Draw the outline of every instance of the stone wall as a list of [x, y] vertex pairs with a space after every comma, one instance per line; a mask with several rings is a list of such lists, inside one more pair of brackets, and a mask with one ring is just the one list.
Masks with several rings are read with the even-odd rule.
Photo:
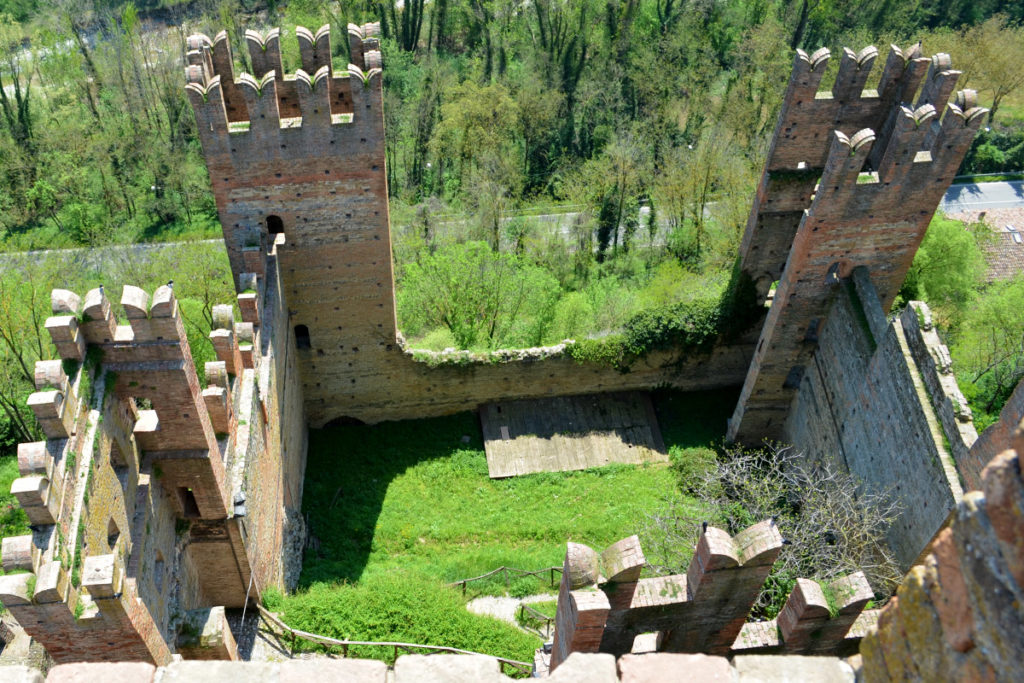
[[945, 521], [950, 510], [962, 494], [954, 463], [944, 444], [942, 431], [907, 343], [900, 320], [888, 323], [865, 271], [857, 270], [851, 280], [836, 288], [832, 306], [819, 337], [817, 349], [804, 374], [786, 424], [784, 441], [793, 444], [811, 460], [832, 460], [859, 478], [870, 492], [890, 491], [903, 506], [898, 520], [889, 531], [888, 542], [903, 568], [911, 565]]
[[977, 489], [980, 484], [980, 471], [989, 458], [976, 465], [972, 465], [970, 451], [978, 436], [974, 426], [972, 413], [952, 371], [952, 362], [948, 348], [942, 343], [932, 322], [930, 308], [923, 302], [911, 301], [900, 315], [899, 320], [912, 356], [927, 389], [931, 404], [939, 420], [962, 484], [969, 489]]
[[1024, 659], [1024, 561], [1024, 481], [1019, 454], [1024, 453], [1024, 432], [1018, 431], [1012, 449], [995, 457], [981, 472], [981, 490], [968, 492], [956, 507], [951, 525], [940, 533], [923, 563], [910, 569], [896, 595], [882, 611], [876, 632], [864, 639], [861, 648], [864, 680], [868, 682], [903, 680], [1019, 680]]
[[[273, 326], [259, 314], [266, 285], [253, 274], [250, 278], [261, 296], [239, 295], [243, 321], [235, 323], [232, 306], [215, 307], [211, 340], [220, 360], [206, 364], [207, 388], [201, 389], [171, 285], [160, 288], [152, 295], [127, 285], [120, 303], [128, 325], [117, 325], [118, 315], [100, 287], [81, 299], [69, 291], [53, 291], [54, 316], [45, 323], [63, 359], [36, 364], [37, 391], [29, 401], [48, 440], [19, 446], [20, 477], [12, 488], [34, 525], [33, 534], [4, 539], [1, 557], [6, 570], [25, 569], [32, 573], [0, 576], [0, 599], [30, 635], [40, 641], [56, 661], [139, 660], [165, 664], [176, 648], [179, 635], [204, 614], [204, 630], [224, 630], [208, 620], [211, 606], [243, 606], [270, 585], [284, 586], [282, 554], [286, 487], [299, 499], [306, 436], [300, 401], [285, 411], [268, 389], [297, 386], [293, 344], [286, 327], [275, 347]], [[209, 648], [191, 643], [188, 656], [220, 657], [235, 650], [222, 642]], [[269, 310], [281, 316], [276, 286], [270, 289]]]

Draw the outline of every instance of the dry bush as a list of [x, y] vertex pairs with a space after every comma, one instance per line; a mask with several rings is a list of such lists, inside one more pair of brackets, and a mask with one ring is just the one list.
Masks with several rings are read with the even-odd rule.
[[759, 450], [730, 449], [721, 455], [718, 467], [706, 470], [689, 487], [708, 512], [703, 519], [693, 516], [693, 505], [678, 499], [650, 517], [644, 536], [644, 546], [651, 569], [658, 573], [685, 573], [703, 523], [723, 528], [732, 534], [767, 518], [774, 519], [786, 543], [751, 613], [754, 618], [772, 618], [779, 612], [798, 577], [827, 581], [862, 569], [880, 601], [887, 599], [903, 576], [884, 538], [900, 509], [888, 492], [876, 494], [863, 491], [855, 477], [828, 464], [809, 464], [789, 446], [769, 445]]

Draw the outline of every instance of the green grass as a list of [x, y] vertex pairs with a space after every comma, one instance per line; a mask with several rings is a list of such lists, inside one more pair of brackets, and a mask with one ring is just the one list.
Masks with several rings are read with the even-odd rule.
[[[540, 641], [505, 623], [468, 613], [464, 603], [476, 595], [509, 593], [514, 596], [554, 590], [547, 577], [513, 578], [507, 588], [503, 577], [469, 585], [465, 598], [460, 590], [445, 584], [482, 574], [504, 565], [529, 570], [562, 565], [567, 540], [585, 543], [599, 550], [642, 529], [646, 514], [678, 494], [673, 470], [664, 466], [613, 466], [581, 472], [545, 473], [501, 480], [490, 480], [476, 415], [462, 414], [450, 417], [311, 431], [303, 505], [320, 550], [307, 552], [298, 593], [271, 599], [289, 626], [325, 635], [360, 640], [389, 640], [450, 646], [528, 661]], [[721, 439], [736, 391], [692, 395], [658, 391], [654, 400], [667, 446], [678, 448], [711, 444]], [[369, 650], [358, 655], [389, 659], [393, 652]]]
[[[17, 458], [13, 456], [0, 458], [0, 538], [11, 536], [17, 536], [30, 533], [28, 526], [28, 520], [17, 500], [10, 492], [13, 481], [20, 476], [17, 465]], [[0, 576], [5, 572], [0, 567]]]
[[[476, 416], [467, 413], [453, 417], [383, 424], [369, 427], [345, 427], [311, 432], [304, 503], [315, 535], [321, 540], [320, 557], [312, 553], [307, 556], [301, 581], [304, 585], [341, 580], [358, 581], [378, 573], [417, 570], [445, 582], [478, 575], [503, 565], [532, 569], [562, 564], [566, 541], [583, 542], [601, 548], [635, 532], [650, 505], [674, 491], [671, 473], [663, 466], [640, 467], [614, 466], [582, 472], [546, 473], [500, 480], [489, 479]], [[503, 593], [504, 583], [499, 586], [474, 589]], [[459, 442], [464, 434], [470, 437], [468, 445]]]

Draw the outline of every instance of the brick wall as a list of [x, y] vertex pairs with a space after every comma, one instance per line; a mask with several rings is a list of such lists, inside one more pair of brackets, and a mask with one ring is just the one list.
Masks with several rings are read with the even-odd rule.
[[869, 492], [890, 491], [901, 504], [900, 516], [888, 532], [888, 542], [904, 569], [911, 565], [942, 525], [962, 492], [952, 458], [944, 444], [942, 432], [899, 322], [887, 322], [866, 273], [858, 270], [853, 281], [838, 287], [816, 348], [788, 417], [783, 438], [805, 454], [809, 460], [828, 460], [858, 477]]
[[1024, 602], [1024, 482], [1019, 454], [1024, 453], [1024, 433], [1018, 430], [1012, 449], [995, 457], [981, 472], [981, 490], [968, 492], [957, 506], [950, 527], [941, 532], [923, 563], [912, 568], [895, 596], [880, 614], [877, 631], [864, 639], [861, 647], [864, 681], [915, 680], [1016, 680], [1020, 674], [1020, 664], [1024, 657], [1024, 616], [1020, 607]]
[[937, 206], [983, 120], [985, 110], [974, 106], [974, 92], [961, 91], [953, 105], [948, 103], [959, 73], [951, 69], [948, 54], [922, 60], [918, 47], [904, 52], [892, 47], [877, 91], [862, 90], [877, 54], [873, 47], [856, 54], [845, 49], [832, 92], [817, 92], [829, 58], [827, 49], [809, 56], [799, 50], [769, 155], [741, 248], [741, 265], [764, 296], [773, 280], [779, 283], [727, 435], [729, 439], [756, 445], [763, 438], [781, 439], [788, 409], [807, 367], [837, 283], [859, 266], [868, 267], [885, 311], [890, 307]]

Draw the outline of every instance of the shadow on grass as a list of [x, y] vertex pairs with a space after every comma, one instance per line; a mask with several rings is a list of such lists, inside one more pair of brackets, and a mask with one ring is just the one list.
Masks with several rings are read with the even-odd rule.
[[[307, 550], [300, 582], [302, 588], [314, 583], [344, 580], [356, 582], [362, 574], [373, 546], [375, 528], [390, 482], [408, 468], [427, 460], [448, 457], [458, 449], [484, 449], [477, 416], [469, 412], [449, 417], [384, 423], [370, 426], [342, 426], [310, 431], [303, 504], [320, 549]], [[465, 436], [469, 436], [469, 443], [462, 442]]]
[[[464, 475], [468, 470], [483, 483], [488, 481], [480, 427], [476, 414], [464, 413], [449, 417], [384, 423], [371, 426], [340, 426], [310, 431], [303, 506], [315, 541], [306, 554], [299, 588], [306, 588], [316, 583], [357, 582], [362, 578], [372, 555], [380, 558], [387, 547], [388, 538], [375, 538], [388, 490], [394, 480], [409, 469], [427, 461], [447, 459]], [[666, 447], [715, 446], [724, 436], [726, 420], [733, 410], [739, 389], [690, 393], [657, 390], [652, 397]], [[534, 539], [546, 533], [558, 533], [560, 546], [565, 534], [574, 534], [591, 519], [567, 520], [563, 509], [546, 512], [541, 504], [528, 512], [515, 508], [518, 494], [540, 496], [572, 493], [577, 497], [587, 493], [576, 489], [573, 480], [588, 476], [580, 473], [558, 473], [503, 480], [486, 485], [463, 487], [460, 494], [478, 498], [465, 500], [465, 509], [474, 508], [485, 495], [500, 495], [501, 520], [513, 520], [509, 528], [534, 524]], [[410, 511], [410, 527], [422, 526], [425, 502], [440, 493], [435, 489], [451, 484], [452, 480], [424, 477], [418, 486], [404, 489], [403, 495], [418, 496], [419, 512]], [[586, 501], [576, 497], [570, 505], [580, 514], [594, 514], [628, 502], [619, 500]], [[455, 556], [499, 539], [482, 537], [477, 541], [463, 541], [451, 556], [441, 550], [445, 562], [455, 561]], [[479, 523], [498, 508], [482, 510], [472, 521]], [[563, 482], [557, 487], [544, 487], [548, 479]], [[488, 526], [481, 534], [503, 533]], [[614, 476], [615, 468], [606, 468], [609, 476]]]
[[739, 397], [741, 388], [735, 387], [701, 392], [683, 392], [667, 389], [660, 389], [652, 392], [651, 396], [665, 448], [717, 447], [724, 438], [728, 420], [731, 416]]

